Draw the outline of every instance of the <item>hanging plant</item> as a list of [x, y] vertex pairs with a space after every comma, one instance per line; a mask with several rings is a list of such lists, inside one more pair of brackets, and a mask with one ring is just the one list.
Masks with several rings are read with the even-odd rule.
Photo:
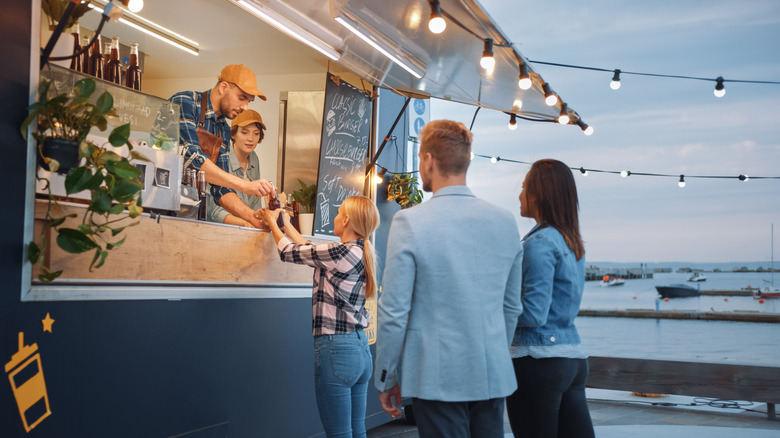
[[422, 192], [418, 186], [418, 180], [416, 176], [413, 176], [413, 172], [394, 174], [393, 175], [387, 189], [387, 200], [396, 202], [404, 209], [412, 207], [422, 202]]
[[[51, 272], [44, 264], [48, 230], [57, 231], [56, 243], [64, 251], [75, 254], [94, 251], [89, 270], [103, 266], [109, 251], [122, 245], [125, 238], [115, 239], [126, 227], [137, 225], [138, 221], [128, 223], [128, 219], [137, 218], [142, 214], [140, 172], [129, 160], [151, 161], [133, 149], [129, 140], [130, 124], [115, 127], [108, 137], [108, 143], [117, 150], [126, 145], [128, 153], [126, 157], [106, 147], [97, 145], [86, 137], [94, 126], [101, 131], [107, 130], [107, 115], [116, 115], [111, 94], [105, 90], [93, 104], [89, 99], [96, 89], [95, 79], [87, 78], [75, 83], [73, 90], [52, 95], [52, 82], [44, 80], [38, 88], [39, 100], [28, 107], [29, 114], [20, 127], [21, 134], [26, 140], [28, 126], [38, 126], [31, 132], [38, 144], [38, 153], [42, 169], [66, 174], [64, 184], [67, 195], [89, 190], [91, 197], [80, 224], [73, 228], [65, 226], [66, 219], [77, 214], [64, 215], [46, 174], [39, 173], [36, 178], [44, 182], [43, 186], [48, 193], [48, 205], [40, 238], [41, 246], [32, 241], [28, 246], [28, 259], [37, 269], [37, 279], [42, 282], [52, 281], [61, 275], [62, 271]], [[44, 144], [52, 140], [66, 141], [74, 145], [72, 167], [65, 173], [59, 160], [51, 158]], [[128, 212], [127, 216], [116, 217], [124, 211]]]

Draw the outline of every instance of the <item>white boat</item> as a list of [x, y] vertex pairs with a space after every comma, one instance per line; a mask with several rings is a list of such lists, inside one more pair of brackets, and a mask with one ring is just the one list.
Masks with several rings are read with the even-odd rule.
[[621, 286], [625, 284], [625, 280], [622, 278], [618, 278], [614, 276], [609, 276], [605, 275], [602, 280], [599, 286], [606, 287]]
[[699, 272], [695, 272], [688, 280], [690, 282], [700, 282], [705, 281], [708, 279], [707, 278], [703, 273]]

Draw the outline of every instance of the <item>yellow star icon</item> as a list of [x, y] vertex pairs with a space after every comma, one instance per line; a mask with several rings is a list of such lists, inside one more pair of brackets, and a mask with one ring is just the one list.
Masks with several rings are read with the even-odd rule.
[[43, 331], [46, 332], [52, 332], [52, 326], [55, 321], [55, 320], [51, 318], [49, 313], [47, 312], [46, 318], [42, 320], [43, 326]]

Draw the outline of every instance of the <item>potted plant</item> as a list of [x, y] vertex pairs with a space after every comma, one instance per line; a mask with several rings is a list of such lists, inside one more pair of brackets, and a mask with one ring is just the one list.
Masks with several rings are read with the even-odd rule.
[[300, 179], [298, 179], [301, 188], [292, 193], [292, 197], [299, 205], [298, 223], [301, 233], [307, 235], [311, 235], [313, 228], [313, 217], [316, 204], [317, 190], [316, 184], [311, 184], [309, 185]]
[[[41, 0], [41, 6], [43, 11], [48, 18], [50, 30], [53, 30], [60, 19], [71, 0]], [[89, 5], [92, 0], [86, 0], [76, 5], [70, 16], [66, 25], [65, 29], [71, 28], [86, 12], [90, 10]]]
[[[57, 246], [70, 253], [95, 252], [89, 270], [103, 266], [109, 250], [122, 246], [124, 239], [114, 240], [126, 227], [135, 225], [139, 222], [126, 223], [128, 219], [138, 217], [142, 212], [140, 195], [143, 187], [139, 180], [140, 170], [130, 163], [131, 159], [151, 161], [135, 151], [129, 141], [130, 125], [126, 124], [112, 129], [106, 145], [98, 146], [86, 137], [94, 126], [104, 132], [109, 124], [105, 116], [114, 115], [113, 98], [108, 91], [103, 92], [93, 104], [89, 99], [96, 89], [95, 79], [87, 78], [75, 83], [72, 92], [64, 92], [50, 97], [52, 82], [44, 80], [38, 88], [39, 99], [28, 107], [29, 114], [20, 127], [21, 134], [26, 139], [29, 126], [37, 120], [37, 128], [31, 132], [36, 141], [41, 167], [52, 172], [65, 173], [64, 185], [67, 196], [86, 190], [90, 191], [90, 200], [78, 226], [70, 229], [65, 223], [67, 218], [76, 216], [62, 213], [58, 199], [52, 192], [49, 174], [38, 171], [36, 178], [44, 182], [43, 186], [48, 193], [48, 205], [40, 238], [41, 246], [32, 241], [28, 246], [28, 259], [37, 269], [37, 278], [43, 282], [52, 281], [61, 275], [62, 271], [51, 272], [43, 263], [47, 245], [46, 236], [49, 230], [57, 231]], [[47, 144], [64, 142], [64, 148], [57, 146], [52, 150], [66, 149], [75, 150], [75, 156], [53, 158]], [[122, 156], [112, 149], [107, 148], [108, 144], [118, 149], [127, 145], [128, 156]], [[127, 209], [129, 216], [115, 217]]]
[[422, 202], [422, 192], [419, 190], [417, 177], [413, 176], [413, 172], [394, 174], [387, 188], [387, 201], [395, 201], [404, 209], [412, 207]]

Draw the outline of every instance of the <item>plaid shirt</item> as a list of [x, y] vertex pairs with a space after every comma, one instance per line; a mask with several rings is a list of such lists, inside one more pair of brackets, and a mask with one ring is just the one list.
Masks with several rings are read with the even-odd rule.
[[[179, 127], [180, 133], [180, 142], [185, 152], [184, 158], [186, 163], [194, 155], [190, 165], [198, 170], [209, 157], [205, 155], [200, 147], [196, 129], [200, 120], [201, 110], [201, 92], [193, 91], [185, 91], [174, 94], [169, 100], [179, 104], [181, 107]], [[204, 129], [213, 134], [222, 137], [223, 141], [216, 164], [222, 169], [229, 173], [229, 161], [230, 127], [224, 116], [217, 117], [210, 102], [210, 89], [206, 100], [208, 107], [204, 122]], [[231, 189], [219, 186], [211, 185], [211, 193], [216, 203], [224, 194], [236, 192]]]
[[370, 323], [368, 312], [365, 308], [365, 276], [363, 260], [363, 239], [343, 243], [339, 242], [316, 245], [311, 243], [303, 244], [296, 244], [284, 236], [278, 243], [281, 261], [307, 265], [315, 268], [313, 278], [313, 335], [346, 334], [368, 327]]

